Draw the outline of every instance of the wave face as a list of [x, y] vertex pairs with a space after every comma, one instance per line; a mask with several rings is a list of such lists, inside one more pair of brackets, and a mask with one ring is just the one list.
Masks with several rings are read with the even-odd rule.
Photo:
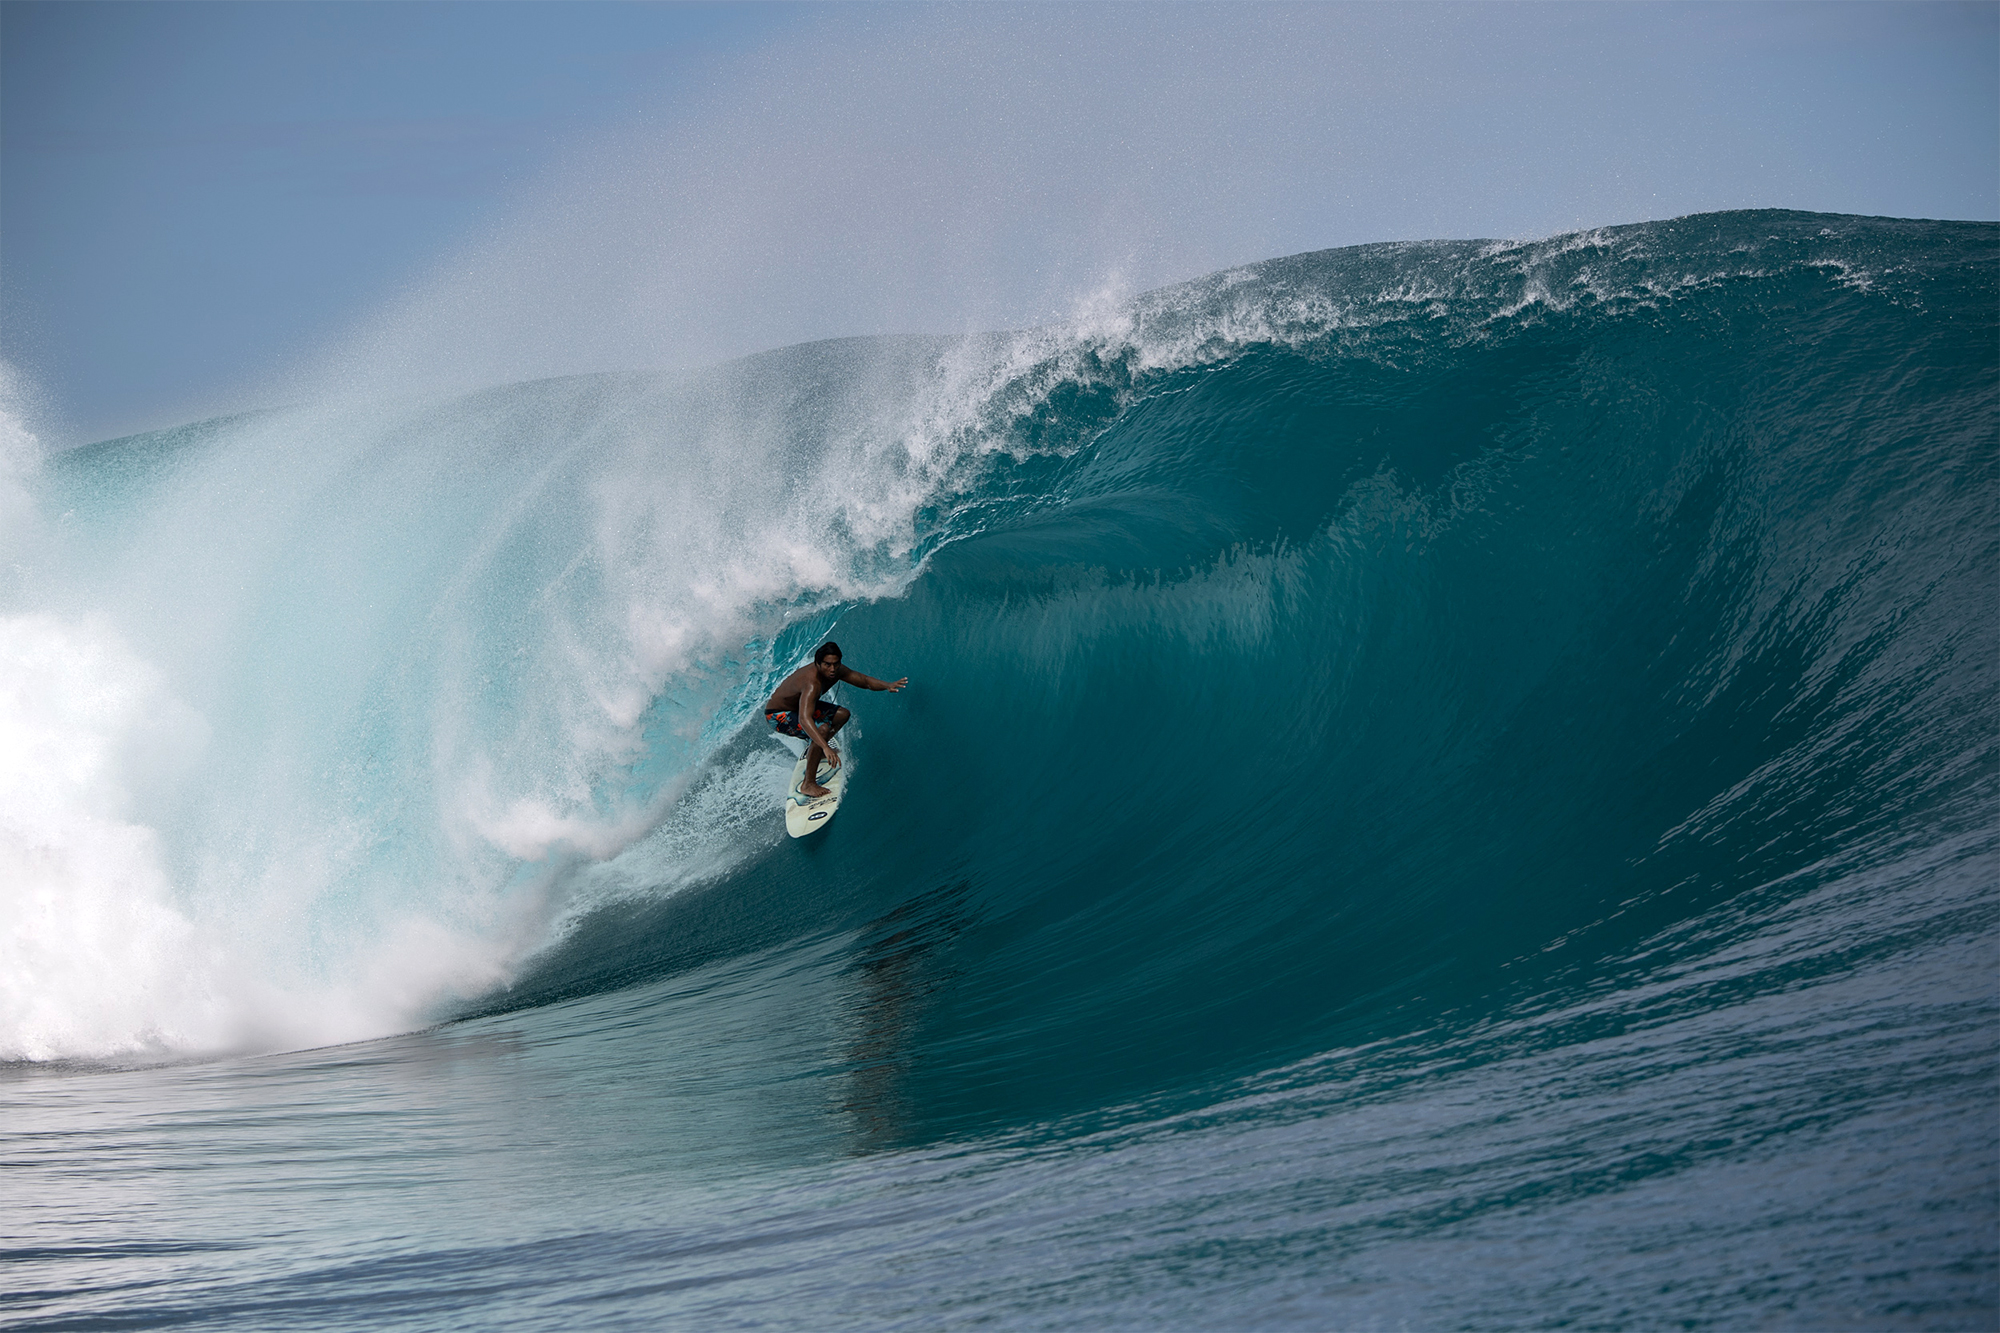
[[[1008, 336], [813, 343], [692, 376], [565, 378], [448, 403], [271, 412], [64, 452], [26, 482], [40, 515], [10, 594], [5, 671], [18, 707], [0, 845], [16, 888], [0, 993], [0, 1055], [34, 1061], [293, 1047], [377, 1037], [438, 1020], [562, 1041], [580, 1087], [646, 1048], [732, 1107], [758, 1090], [816, 1088], [781, 1118], [840, 1126], [801, 1156], [893, 1153], [926, 1199], [1040, 1198], [1099, 1158], [1121, 1163], [1076, 1234], [1016, 1216], [980, 1309], [1060, 1323], [1425, 1321], [1896, 1318], [1968, 1327], [1993, 1311], [1995, 947], [2000, 228], [1762, 212], [1697, 217], [1532, 242], [1377, 245], [1273, 260]], [[1817, 1217], [1780, 1284], [1659, 1286], [1639, 1243], [1592, 1269], [1608, 1303], [1572, 1307], [1527, 1279], [1458, 1304], [1353, 1239], [1362, 1223], [1441, 1243], [1524, 1209], [1632, 1238], [1589, 1210], [1644, 1197], [1659, 1228], [1708, 1216], [1672, 1190], [1747, 1170], [1769, 1198]], [[803, 843], [783, 839], [777, 799], [790, 764], [757, 715], [771, 681], [831, 633], [861, 671], [913, 681], [903, 695], [849, 693], [854, 781], [837, 823]], [[784, 1307], [822, 1325], [889, 1316], [841, 1284], [853, 1261]], [[1347, 1305], [1312, 1285], [1333, 1245], [1363, 1272]], [[817, 1033], [746, 1056], [722, 1033], [769, 1023]], [[970, 1254], [911, 1234], [909, 1284]], [[631, 1317], [701, 1316], [700, 1299], [652, 1293]], [[1802, 1204], [1795, 1167], [1837, 1159], [1827, 1190]], [[1743, 1241], [1710, 1229], [1685, 1255], [1740, 1255]], [[1853, 1239], [1874, 1225], [1902, 1228], [1911, 1254]], [[1160, 1305], [1180, 1272], [1215, 1304]], [[1857, 1182], [1885, 1169], [1904, 1187], [1878, 1198]], [[981, 1144], [963, 1170], [926, 1153]]]

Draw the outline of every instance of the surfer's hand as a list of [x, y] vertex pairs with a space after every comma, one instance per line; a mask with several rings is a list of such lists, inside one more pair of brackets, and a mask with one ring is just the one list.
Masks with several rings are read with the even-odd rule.
[[900, 692], [908, 683], [908, 678], [904, 677], [892, 682], [886, 683], [884, 687], [888, 692]]

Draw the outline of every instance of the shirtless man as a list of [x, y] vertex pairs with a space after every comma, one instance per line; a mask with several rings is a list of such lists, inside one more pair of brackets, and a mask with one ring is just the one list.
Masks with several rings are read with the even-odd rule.
[[832, 739], [851, 717], [848, 708], [834, 706], [820, 697], [827, 688], [843, 681], [868, 690], [898, 692], [907, 685], [907, 676], [891, 683], [876, 679], [843, 666], [839, 645], [830, 641], [819, 646], [813, 661], [790, 674], [775, 690], [765, 705], [765, 715], [775, 732], [810, 741], [804, 778], [800, 790], [806, 797], [816, 798], [828, 792], [816, 779], [822, 757], [838, 769], [842, 757], [832, 748]]

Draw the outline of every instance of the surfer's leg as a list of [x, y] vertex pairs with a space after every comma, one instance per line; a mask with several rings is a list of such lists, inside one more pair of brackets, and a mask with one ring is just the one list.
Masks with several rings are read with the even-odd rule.
[[[814, 711], [814, 721], [823, 736], [830, 742], [851, 717], [849, 710], [844, 707], [835, 707], [822, 713], [817, 705]], [[837, 769], [842, 761], [840, 756], [836, 751], [828, 756]], [[816, 766], [813, 771], [817, 772]]]
[[[816, 781], [818, 766], [825, 756], [822, 747], [810, 737], [798, 723], [796, 713], [789, 711], [774, 711], [766, 714], [767, 720], [778, 734], [791, 736], [807, 740], [809, 745], [805, 775], [799, 789], [810, 798], [825, 795], [827, 790]], [[816, 725], [821, 721], [816, 707], [814, 720]]]
[[828, 789], [818, 782], [816, 776], [820, 763], [825, 759], [825, 752], [818, 742], [811, 742], [807, 751], [804, 775], [799, 788], [807, 797], [818, 797], [826, 794]]

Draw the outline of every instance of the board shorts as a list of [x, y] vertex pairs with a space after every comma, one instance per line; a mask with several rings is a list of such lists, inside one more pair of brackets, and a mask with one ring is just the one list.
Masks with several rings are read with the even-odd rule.
[[[795, 709], [766, 712], [766, 719], [777, 733], [810, 741], [811, 737], [800, 726]], [[812, 720], [816, 726], [829, 720], [839, 706], [822, 699], [815, 701], [812, 712]]]

